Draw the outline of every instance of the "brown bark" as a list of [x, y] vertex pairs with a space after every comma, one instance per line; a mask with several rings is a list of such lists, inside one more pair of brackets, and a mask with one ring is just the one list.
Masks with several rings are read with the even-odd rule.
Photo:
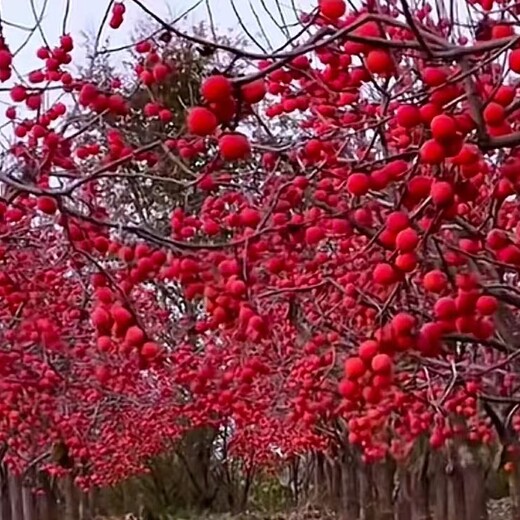
[[511, 503], [511, 520], [520, 520], [520, 471], [515, 462], [513, 471], [510, 472], [508, 476], [508, 480]]
[[365, 464], [361, 465], [359, 473], [360, 485], [361, 518], [364, 520], [375, 520], [375, 509], [374, 490], [373, 479], [372, 466]]
[[352, 452], [352, 451], [346, 448], [343, 455], [342, 462], [342, 501], [345, 520], [358, 519], [360, 514], [359, 480], [358, 475], [359, 468], [356, 458]]
[[31, 489], [28, 485], [22, 485], [22, 506], [23, 510], [24, 520], [35, 520], [36, 516], [36, 513], [34, 501], [34, 495]]
[[464, 495], [466, 520], [488, 520], [486, 502], [485, 475], [484, 469], [475, 451], [467, 447], [463, 447], [459, 457], [461, 468], [462, 477], [464, 482]]
[[393, 493], [393, 484], [395, 468], [395, 464], [390, 460], [386, 460], [374, 466], [373, 471], [373, 481], [376, 500], [376, 516], [377, 520], [393, 520], [394, 516], [393, 503], [392, 497]]
[[64, 479], [63, 483], [64, 487], [65, 514], [64, 516], [65, 520], [77, 520], [79, 511], [76, 492], [72, 475], [67, 475]]
[[437, 452], [432, 455], [430, 466], [430, 470], [429, 474], [432, 487], [431, 493], [433, 520], [446, 520], [447, 516], [447, 480], [445, 471], [446, 469], [446, 460], [442, 452]]
[[411, 480], [409, 472], [403, 468], [399, 468], [399, 486], [396, 504], [395, 507], [396, 511], [396, 520], [411, 520], [412, 516], [411, 501]]
[[460, 520], [466, 518], [465, 507], [464, 481], [460, 471], [460, 469], [455, 463], [448, 471], [447, 478], [447, 513], [446, 520]]
[[21, 482], [21, 478], [10, 473], [8, 477], [9, 485], [9, 494], [11, 509], [11, 520], [23, 520], [22, 488]]
[[7, 471], [4, 467], [4, 471], [2, 471], [0, 481], [0, 520], [11, 520], [11, 507], [9, 493], [9, 486], [7, 478]]

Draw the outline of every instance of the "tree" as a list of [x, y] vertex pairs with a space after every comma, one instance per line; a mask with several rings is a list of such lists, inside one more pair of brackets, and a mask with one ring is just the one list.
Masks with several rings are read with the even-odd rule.
[[[518, 383], [518, 268], [520, 261], [517, 188], [520, 51], [515, 30], [518, 9], [511, 2], [435, 5], [400, 2], [365, 2], [357, 9], [341, 0], [321, 0], [313, 13], [300, 13], [302, 31], [282, 49], [268, 54], [181, 31], [136, 0], [132, 0], [168, 34], [202, 50], [225, 56], [225, 66], [209, 73], [187, 107], [168, 104], [163, 94], [172, 87], [175, 65], [153, 37], [137, 42], [135, 74], [143, 100], [118, 81], [97, 84], [69, 72], [75, 37], [64, 34], [57, 48], [38, 50], [43, 68], [9, 90], [12, 104], [7, 110], [16, 142], [6, 151], [3, 171], [1, 311], [2, 317], [0, 435], [7, 448], [6, 460], [17, 471], [35, 465], [57, 475], [73, 470], [78, 486], [108, 485], [146, 469], [146, 460], [197, 427], [229, 428], [228, 455], [251, 468], [316, 454], [316, 467], [330, 483], [324, 491], [336, 506], [347, 489], [357, 489], [366, 515], [393, 515], [392, 480], [401, 471], [405, 514], [424, 519], [434, 504], [437, 518], [485, 517], [485, 499], [474, 513], [472, 495], [484, 496], [485, 465], [480, 452], [499, 449], [499, 464], [508, 474], [515, 515], [520, 514]], [[143, 192], [164, 185], [168, 168], [175, 169], [176, 189], [163, 192], [160, 210], [136, 204], [153, 199], [121, 191], [124, 184]], [[0, 78], [9, 79], [14, 59], [5, 40], [0, 55]], [[116, 1], [107, 20], [113, 31], [124, 26], [125, 5]], [[52, 87], [66, 97], [46, 107], [43, 94]], [[275, 127], [282, 116], [296, 127], [285, 136]], [[79, 129], [70, 124], [71, 105], [82, 116]], [[436, 480], [439, 493], [433, 501], [427, 484]], [[29, 119], [16, 117], [21, 106], [32, 112]], [[51, 464], [53, 445], [65, 453]], [[360, 478], [346, 475], [348, 466], [359, 468]], [[462, 481], [467, 499], [453, 492]], [[162, 210], [171, 202], [167, 220]]]

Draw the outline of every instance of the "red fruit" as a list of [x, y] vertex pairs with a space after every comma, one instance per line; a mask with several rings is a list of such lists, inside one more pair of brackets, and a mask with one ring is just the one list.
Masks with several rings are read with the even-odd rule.
[[346, 399], [350, 399], [356, 396], [358, 392], [359, 388], [357, 384], [353, 381], [347, 379], [343, 379], [340, 383], [338, 387], [339, 392], [342, 397]]
[[305, 233], [305, 240], [307, 244], [311, 245], [315, 245], [321, 241], [325, 236], [325, 232], [321, 227], [317, 226], [312, 226], [307, 229]]
[[357, 379], [363, 376], [366, 371], [366, 367], [363, 361], [358, 357], [354, 357], [346, 360], [344, 367], [346, 377], [350, 379]]
[[203, 81], [201, 88], [201, 95], [210, 103], [214, 102], [216, 103], [227, 100], [232, 94], [232, 85], [229, 79], [222, 75], [214, 75]]
[[239, 297], [245, 294], [246, 290], [246, 284], [241, 280], [235, 280], [230, 284], [229, 289], [230, 293], [234, 295], [235, 296]]
[[212, 134], [216, 129], [218, 125], [218, 120], [214, 113], [206, 108], [202, 107], [195, 107], [189, 110], [187, 121], [187, 126], [190, 133], [201, 136], [206, 136]]
[[440, 68], [428, 67], [422, 71], [423, 81], [429, 86], [433, 87], [438, 86], [446, 82], [448, 76], [445, 70]]
[[420, 149], [420, 157], [422, 161], [427, 164], [440, 164], [444, 160], [446, 155], [444, 147], [438, 142], [434, 139], [431, 139], [424, 142]]
[[261, 216], [259, 211], [253, 208], [244, 208], [239, 215], [241, 224], [249, 227], [254, 228], [258, 225], [261, 220]]
[[112, 321], [110, 316], [107, 311], [100, 307], [96, 307], [93, 311], [91, 315], [91, 320], [93, 325], [99, 330], [105, 329], [110, 327]]
[[347, 181], [347, 190], [352, 194], [356, 196], [360, 196], [364, 195], [368, 192], [370, 185], [370, 178], [366, 175], [362, 173], [355, 173], [350, 175]]
[[319, 3], [320, 14], [324, 17], [332, 20], [336, 20], [345, 14], [346, 10], [346, 5], [344, 0], [320, 0]]
[[127, 327], [131, 324], [133, 320], [133, 316], [128, 310], [123, 307], [119, 306], [113, 306], [111, 309], [111, 314], [116, 324], [121, 327]]
[[254, 104], [259, 102], [263, 100], [266, 94], [266, 89], [265, 82], [262, 78], [243, 85], [240, 88], [242, 99], [246, 102], [250, 104]]
[[396, 112], [396, 117], [397, 123], [401, 126], [405, 128], [413, 128], [421, 123], [421, 114], [419, 108], [413, 105], [401, 105]]
[[458, 315], [455, 299], [448, 297], [442, 297], [435, 302], [434, 309], [434, 313], [435, 317], [441, 320], [449, 320], [454, 318]]
[[372, 340], [367, 340], [362, 343], [359, 347], [358, 352], [359, 357], [365, 362], [370, 363], [379, 350], [379, 345], [376, 341]]
[[426, 290], [430, 292], [439, 293], [443, 291], [447, 287], [448, 279], [445, 273], [441, 271], [437, 270], [432, 270], [425, 275], [423, 279], [423, 285]]
[[156, 357], [161, 351], [161, 350], [160, 346], [153, 342], [148, 342], [143, 345], [143, 346], [140, 352], [142, 356], [148, 359], [152, 359]]
[[11, 89], [10, 93], [11, 99], [15, 102], [21, 102], [25, 100], [27, 96], [27, 93], [26, 88], [21, 85], [16, 85]]
[[379, 263], [375, 268], [373, 274], [373, 279], [375, 283], [383, 285], [390, 285], [396, 281], [396, 274], [393, 267], [389, 264], [385, 263]]
[[494, 314], [498, 309], [498, 303], [497, 299], [493, 296], [487, 295], [483, 295], [478, 298], [476, 305], [477, 310], [480, 314], [485, 316]]
[[250, 143], [246, 136], [238, 133], [230, 133], [222, 136], [219, 140], [219, 150], [223, 159], [227, 161], [232, 161], [244, 159], [250, 154], [251, 150]]
[[73, 43], [73, 39], [70, 35], [66, 34], [60, 37], [60, 45], [63, 50], [68, 53], [72, 51], [74, 47]]
[[507, 235], [503, 230], [499, 229], [492, 229], [488, 234], [486, 238], [486, 243], [489, 248], [493, 250], [497, 250], [501, 249], [507, 245], [509, 241]]
[[457, 132], [457, 125], [455, 120], [451, 116], [444, 114], [440, 114], [433, 118], [430, 124], [430, 128], [433, 136], [436, 140], [444, 142], [454, 138]]
[[488, 125], [493, 126], [500, 126], [504, 122], [505, 116], [505, 108], [501, 104], [494, 102], [490, 102], [486, 107], [483, 112], [483, 116], [484, 120]]
[[392, 327], [395, 333], [402, 336], [410, 334], [415, 326], [416, 322], [415, 318], [411, 315], [405, 312], [401, 312], [396, 315], [392, 320]]
[[55, 198], [47, 196], [42, 196], [38, 198], [37, 205], [38, 209], [43, 213], [50, 215], [54, 214], [57, 209], [57, 202]]
[[392, 57], [389, 52], [382, 50], [375, 49], [369, 52], [366, 58], [366, 66], [369, 71], [373, 74], [387, 74], [393, 72], [395, 66], [394, 61]]
[[165, 81], [170, 73], [171, 72], [170, 67], [163, 63], [158, 63], [153, 66], [152, 73], [154, 78], [157, 83], [161, 83]]
[[410, 227], [399, 232], [396, 237], [396, 245], [397, 249], [401, 252], [406, 252], [413, 251], [419, 243], [419, 237], [416, 231]]
[[440, 181], [432, 184], [430, 194], [432, 198], [433, 203], [438, 206], [445, 206], [450, 204], [453, 200], [454, 194], [452, 185], [449, 183], [444, 181]]
[[8, 50], [2, 49], [4, 50], [0, 50], [0, 69], [7, 69], [11, 66], [12, 62], [12, 55]]
[[107, 367], [103, 366], [100, 366], [95, 368], [95, 376], [98, 381], [102, 384], [106, 383], [110, 378], [110, 373]]
[[418, 261], [417, 254], [413, 253], [406, 253], [398, 255], [395, 260], [395, 266], [400, 270], [404, 272], [412, 272], [416, 268]]
[[513, 49], [509, 55], [509, 66], [512, 71], [518, 74], [520, 74], [520, 49]]
[[371, 366], [372, 370], [378, 374], [386, 374], [391, 372], [392, 366], [392, 360], [389, 355], [385, 354], [378, 354], [372, 359]]
[[145, 334], [143, 330], [137, 326], [131, 326], [127, 331], [125, 335], [125, 341], [131, 345], [140, 345], [144, 342], [145, 338]]
[[388, 230], [394, 233], [398, 233], [398, 232], [403, 230], [409, 226], [409, 219], [408, 215], [400, 211], [396, 211], [388, 215], [386, 219], [386, 226]]

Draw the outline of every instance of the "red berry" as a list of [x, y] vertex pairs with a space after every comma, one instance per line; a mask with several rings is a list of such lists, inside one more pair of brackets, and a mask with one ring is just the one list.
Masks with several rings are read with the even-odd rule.
[[520, 49], [513, 49], [509, 55], [509, 66], [512, 71], [518, 74], [520, 74]]
[[370, 178], [366, 174], [360, 173], [355, 173], [350, 175], [347, 181], [346, 188], [352, 195], [359, 196], [365, 195], [368, 191], [370, 187]]
[[8, 50], [4, 49], [0, 51], [0, 69], [7, 69], [11, 66], [12, 62], [12, 55]]
[[232, 85], [229, 79], [222, 75], [214, 75], [203, 81], [201, 88], [201, 93], [206, 100], [210, 103], [214, 102], [217, 103], [223, 101], [232, 96]]
[[358, 352], [359, 357], [365, 362], [369, 363], [378, 352], [379, 350], [379, 345], [376, 341], [372, 340], [367, 340], [362, 343], [359, 347]]
[[320, 0], [319, 4], [320, 14], [324, 17], [332, 20], [336, 20], [344, 15], [346, 11], [346, 5], [344, 0]]
[[436, 140], [441, 141], [446, 141], [452, 139], [456, 135], [457, 131], [457, 125], [455, 120], [451, 116], [444, 114], [440, 114], [433, 118], [430, 124], [430, 128], [433, 136]]
[[408, 215], [400, 211], [396, 211], [388, 215], [386, 219], [386, 226], [388, 230], [394, 233], [398, 233], [398, 232], [403, 230], [409, 226], [409, 220]]
[[115, 323], [119, 326], [124, 328], [129, 326], [133, 320], [133, 316], [128, 310], [123, 307], [115, 305], [111, 309], [111, 314], [113, 318]]
[[428, 67], [422, 71], [423, 81], [429, 86], [433, 87], [438, 86], [446, 82], [448, 76], [445, 70], [440, 68]]
[[389, 355], [385, 354], [378, 354], [372, 359], [371, 366], [372, 370], [378, 374], [386, 374], [391, 372], [392, 366], [392, 360]]
[[423, 284], [425, 289], [430, 292], [439, 293], [443, 291], [447, 287], [448, 279], [445, 273], [441, 271], [437, 270], [432, 270], [425, 275], [423, 279]]
[[21, 85], [16, 85], [11, 89], [10, 93], [11, 99], [15, 102], [21, 102], [25, 100], [27, 96], [27, 93], [26, 88]]
[[408, 252], [414, 250], [419, 242], [419, 237], [416, 231], [410, 227], [399, 232], [396, 237], [396, 245], [397, 249], [401, 252]]
[[504, 107], [500, 104], [496, 102], [490, 102], [486, 107], [483, 112], [484, 121], [491, 126], [500, 126], [504, 122], [505, 116], [505, 111]]
[[66, 34], [67, 35], [62, 35], [60, 38], [60, 44], [62, 49], [67, 53], [72, 51], [74, 47], [73, 43], [73, 39], [70, 35]]
[[375, 283], [382, 285], [389, 285], [396, 281], [396, 274], [393, 267], [389, 264], [385, 263], [379, 263], [375, 268], [373, 274], [373, 279]]
[[485, 316], [494, 314], [498, 309], [498, 303], [497, 299], [493, 296], [488, 295], [484, 295], [479, 297], [476, 303], [476, 307], [479, 313]]
[[346, 399], [350, 399], [355, 397], [358, 393], [359, 389], [357, 383], [348, 379], [343, 379], [340, 383], [338, 387], [339, 392], [342, 397]]
[[193, 134], [201, 136], [204, 136], [212, 134], [218, 126], [218, 121], [214, 113], [206, 108], [202, 107], [194, 107], [188, 112], [187, 123], [188, 131]]
[[419, 108], [413, 105], [401, 105], [396, 112], [396, 117], [397, 123], [401, 126], [405, 128], [413, 128], [421, 123], [421, 114]]
[[358, 357], [354, 357], [346, 360], [344, 367], [346, 377], [350, 379], [357, 379], [363, 376], [366, 371], [366, 367], [363, 361]]
[[442, 297], [435, 302], [434, 309], [434, 313], [435, 317], [441, 320], [448, 320], [452, 319], [456, 317], [458, 313], [455, 300], [449, 297]]
[[325, 233], [322, 228], [316, 226], [312, 226], [307, 229], [305, 233], [305, 240], [307, 244], [311, 245], [315, 245], [321, 241], [325, 237]]
[[439, 181], [432, 184], [430, 194], [432, 198], [433, 203], [438, 206], [445, 206], [449, 204], [453, 201], [454, 194], [452, 185], [448, 182], [443, 181]]
[[366, 66], [369, 71], [373, 74], [387, 74], [393, 72], [394, 68], [394, 62], [392, 57], [389, 52], [382, 50], [375, 49], [369, 52], [366, 59]]
[[219, 150], [223, 159], [227, 161], [233, 161], [247, 158], [251, 151], [249, 140], [243, 134], [235, 133], [228, 133], [219, 138]]
[[392, 320], [392, 327], [395, 333], [402, 336], [410, 334], [412, 330], [415, 326], [416, 321], [413, 316], [405, 312], [401, 312], [396, 315]]
[[424, 142], [420, 149], [420, 157], [422, 161], [427, 164], [440, 164], [444, 160], [446, 155], [444, 147], [438, 142], [434, 139], [431, 139]]
[[140, 352], [143, 357], [147, 359], [152, 359], [158, 356], [161, 351], [161, 349], [156, 343], [152, 342], [148, 342], [143, 345], [143, 346]]
[[145, 338], [145, 334], [141, 328], [137, 326], [130, 326], [126, 332], [125, 337], [125, 341], [131, 345], [136, 345], [134, 346], [140, 345], [144, 342]]
[[55, 213], [57, 209], [57, 202], [55, 198], [47, 196], [42, 196], [38, 198], [37, 205], [38, 209], [43, 213], [51, 215]]
[[266, 94], [266, 89], [265, 82], [263, 79], [259, 79], [242, 85], [240, 89], [242, 98], [246, 102], [250, 104], [254, 104], [259, 102], [263, 100]]

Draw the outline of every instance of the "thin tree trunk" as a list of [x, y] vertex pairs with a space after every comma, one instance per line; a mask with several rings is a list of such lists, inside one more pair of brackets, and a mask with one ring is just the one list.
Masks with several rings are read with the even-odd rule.
[[411, 476], [410, 488], [411, 490], [411, 504], [412, 520], [430, 520], [431, 517], [429, 503], [429, 484], [426, 473], [421, 471], [421, 474], [415, 474]]
[[411, 520], [412, 516], [411, 499], [411, 478], [409, 472], [402, 468], [398, 470], [399, 472], [399, 487], [396, 508], [396, 520]]
[[24, 517], [24, 520], [36, 520], [35, 514], [36, 514], [34, 503], [34, 495], [31, 489], [26, 485], [22, 485], [22, 505]]
[[3, 464], [0, 468], [0, 520], [11, 520], [11, 506], [9, 496], [9, 488], [7, 467]]
[[486, 503], [485, 474], [482, 465], [478, 459], [476, 453], [467, 446], [463, 446], [459, 451], [459, 458], [461, 466], [461, 471], [463, 480], [466, 520], [487, 520], [488, 518]]
[[363, 463], [359, 471], [360, 479], [360, 487], [361, 509], [361, 520], [375, 520], [375, 502], [373, 493], [374, 489], [372, 474], [372, 466]]
[[64, 479], [64, 488], [65, 510], [65, 520], [77, 520], [78, 516], [78, 506], [76, 494], [76, 490], [74, 484], [73, 478], [71, 475], [67, 475]]
[[9, 493], [11, 508], [11, 520], [23, 520], [23, 511], [21, 482], [21, 478], [10, 473], [8, 477], [9, 483]]
[[459, 468], [455, 465], [451, 470], [447, 477], [447, 520], [460, 520], [466, 518], [465, 507], [464, 481], [461, 475]]
[[431, 491], [432, 506], [433, 516], [434, 520], [446, 520], [447, 516], [447, 480], [445, 471], [446, 467], [446, 459], [440, 451], [432, 456], [430, 471], [431, 480], [433, 487]]
[[380, 520], [393, 520], [394, 516], [392, 495], [393, 493], [393, 484], [395, 468], [395, 464], [391, 460], [387, 459], [387, 460], [376, 465], [373, 469], [373, 480], [376, 497], [377, 519]]
[[515, 460], [513, 469], [508, 475], [508, 480], [511, 503], [511, 520], [520, 520], [520, 468], [517, 467], [517, 463]]
[[342, 459], [342, 503], [346, 520], [358, 520], [360, 513], [359, 482], [358, 472], [359, 470], [359, 466], [353, 453], [346, 447]]

